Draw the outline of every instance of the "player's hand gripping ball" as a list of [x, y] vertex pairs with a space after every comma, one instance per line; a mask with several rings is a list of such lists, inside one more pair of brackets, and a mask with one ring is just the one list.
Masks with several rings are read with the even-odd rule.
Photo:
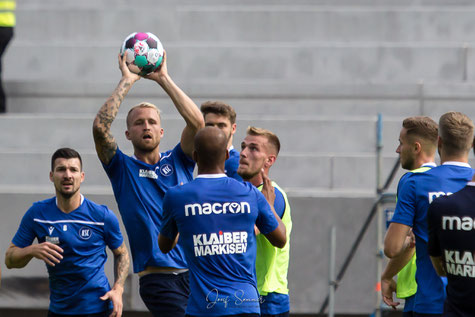
[[146, 33], [139, 33], [135, 32], [126, 37], [122, 45], [120, 52], [122, 56], [126, 54], [126, 63], [130, 71], [141, 76], [146, 75], [156, 70], [162, 63], [164, 52], [162, 44], [154, 34], [148, 32]]

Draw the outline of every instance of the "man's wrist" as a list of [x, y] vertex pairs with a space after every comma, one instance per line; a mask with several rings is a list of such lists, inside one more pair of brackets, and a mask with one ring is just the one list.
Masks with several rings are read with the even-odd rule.
[[116, 292], [120, 293], [122, 295], [124, 291], [124, 289], [123, 285], [121, 285], [117, 283], [115, 283], [112, 289], [113, 290]]

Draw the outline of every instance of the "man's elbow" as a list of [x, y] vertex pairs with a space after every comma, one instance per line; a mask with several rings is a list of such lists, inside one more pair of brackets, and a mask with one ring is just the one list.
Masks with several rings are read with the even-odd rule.
[[278, 230], [278, 233], [276, 237], [272, 243], [274, 247], [281, 248], [285, 247], [286, 243], [287, 243], [286, 230], [285, 226], [282, 224], [280, 224], [277, 230]]
[[396, 257], [400, 254], [400, 250], [397, 250], [395, 247], [391, 246], [385, 246], [384, 249], [384, 253], [387, 258], [391, 259]]

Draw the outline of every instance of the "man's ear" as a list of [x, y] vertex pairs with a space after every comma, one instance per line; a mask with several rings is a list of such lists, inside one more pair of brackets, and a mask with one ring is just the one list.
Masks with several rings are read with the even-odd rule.
[[192, 158], [197, 164], [198, 155], [195, 149], [194, 151], [193, 149], [192, 154]]
[[266, 159], [264, 166], [264, 168], [269, 168], [274, 164], [276, 160], [276, 156], [274, 155], [269, 155]]

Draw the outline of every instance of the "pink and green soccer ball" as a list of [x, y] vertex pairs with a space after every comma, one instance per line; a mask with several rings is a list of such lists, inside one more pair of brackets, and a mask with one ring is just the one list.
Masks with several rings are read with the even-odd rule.
[[120, 52], [123, 57], [124, 53], [126, 57], [126, 63], [130, 71], [141, 76], [146, 75], [156, 70], [162, 63], [164, 51], [162, 45], [157, 36], [148, 32], [144, 33], [136, 32], [127, 36], [122, 45]]

